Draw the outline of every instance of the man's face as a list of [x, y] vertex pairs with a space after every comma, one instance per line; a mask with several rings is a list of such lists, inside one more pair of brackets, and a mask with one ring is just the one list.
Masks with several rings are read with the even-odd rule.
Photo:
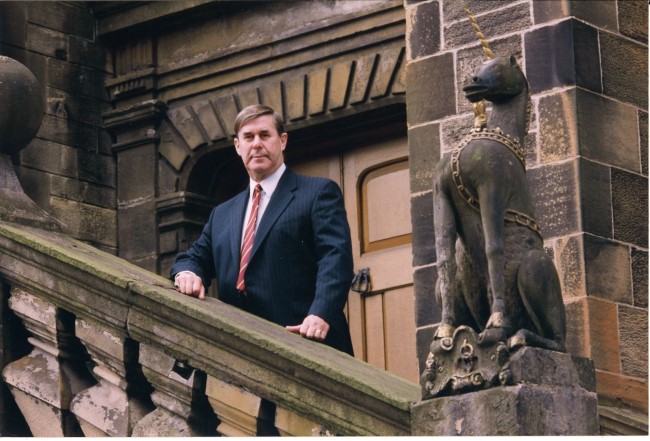
[[234, 141], [237, 154], [241, 157], [250, 177], [254, 180], [258, 182], [270, 176], [283, 162], [283, 152], [285, 148], [288, 136], [287, 133], [279, 134], [274, 123], [274, 119], [272, 115], [263, 115], [247, 122], [241, 126]]

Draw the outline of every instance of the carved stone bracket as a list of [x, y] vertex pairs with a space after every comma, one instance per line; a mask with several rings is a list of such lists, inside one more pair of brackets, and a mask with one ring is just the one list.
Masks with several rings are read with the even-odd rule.
[[27, 329], [33, 336], [28, 339], [33, 348], [30, 354], [6, 366], [3, 372], [3, 377], [15, 399], [30, 428], [33, 436], [81, 436], [79, 425], [69, 410], [72, 396], [78, 392], [91, 386], [93, 382], [84, 367], [75, 356], [71, 331], [66, 325], [66, 320], [60, 316], [66, 312], [57, 308], [52, 303], [14, 287], [8, 305], [22, 321]]
[[431, 345], [429, 355], [426, 362], [426, 368], [422, 375], [423, 399], [428, 399], [438, 396], [449, 395], [508, 383], [511, 377], [507, 364], [509, 358], [508, 349], [503, 342], [480, 344], [476, 332], [467, 326], [461, 326], [455, 329], [453, 336], [434, 340]]

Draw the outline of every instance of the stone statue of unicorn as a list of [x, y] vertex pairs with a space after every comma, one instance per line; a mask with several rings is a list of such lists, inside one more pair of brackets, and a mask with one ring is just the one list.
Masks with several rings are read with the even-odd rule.
[[[535, 217], [526, 178], [525, 155], [522, 146], [527, 133], [531, 110], [529, 85], [514, 56], [495, 58], [483, 40], [484, 51], [489, 58], [466, 83], [463, 89], [467, 99], [474, 104], [477, 115], [474, 127], [460, 144], [441, 158], [435, 170], [434, 187], [434, 221], [438, 276], [435, 296], [441, 308], [441, 322], [435, 333], [426, 370], [421, 377], [425, 396], [434, 396], [449, 385], [433, 381], [443, 371], [441, 357], [455, 345], [461, 346], [456, 365], [466, 363], [467, 379], [457, 372], [451, 376], [458, 390], [468, 385], [481, 386], [487, 379], [468, 375], [478, 369], [474, 360], [479, 346], [493, 345], [495, 356], [504, 362], [503, 355], [524, 345], [564, 352], [565, 348], [565, 314], [559, 279], [553, 263], [543, 248], [543, 239]], [[475, 343], [467, 336], [455, 338], [460, 328], [478, 333]], [[485, 117], [483, 100], [489, 101], [492, 107], [489, 118]], [[495, 366], [497, 376], [503, 366]]]

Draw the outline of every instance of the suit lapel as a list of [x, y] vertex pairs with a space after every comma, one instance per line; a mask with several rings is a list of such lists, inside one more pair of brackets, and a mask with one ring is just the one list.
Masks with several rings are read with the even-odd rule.
[[244, 218], [249, 196], [250, 196], [250, 188], [247, 186], [246, 190], [239, 195], [237, 197], [233, 211], [233, 216], [231, 217], [230, 228], [231, 232], [230, 236], [231, 240], [231, 250], [234, 262], [237, 262], [237, 267], [239, 264], [241, 253], [241, 246]]
[[284, 211], [294, 197], [294, 192], [297, 187], [297, 181], [295, 173], [286, 169], [277, 186], [266, 209], [255, 234], [254, 243], [251, 255], [252, 259], [260, 245], [268, 234], [273, 225]]

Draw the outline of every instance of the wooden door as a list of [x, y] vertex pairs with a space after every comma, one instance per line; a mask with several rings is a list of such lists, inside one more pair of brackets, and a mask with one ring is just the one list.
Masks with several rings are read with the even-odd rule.
[[365, 293], [350, 291], [347, 308], [348, 317], [356, 357], [409, 380], [418, 382], [418, 370], [416, 353], [411, 233], [408, 150], [406, 136], [390, 140], [376, 142], [338, 154], [314, 159], [304, 159], [290, 165], [296, 172], [307, 175], [328, 177], [336, 181], [342, 189], [352, 236], [355, 271], [365, 268], [369, 268], [372, 289]]

